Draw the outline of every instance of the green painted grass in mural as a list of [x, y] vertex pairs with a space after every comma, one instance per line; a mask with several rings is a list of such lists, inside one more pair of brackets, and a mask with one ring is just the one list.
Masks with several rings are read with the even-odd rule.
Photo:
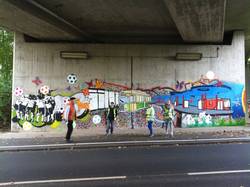
[[[29, 113], [27, 117], [26, 116], [26, 120], [25, 117], [23, 117], [17, 121], [20, 126], [23, 127], [23, 124], [27, 121], [31, 123], [34, 127], [42, 127], [46, 125], [46, 124], [44, 121], [43, 123], [42, 116], [34, 116], [32, 119], [32, 113]], [[14, 110], [16, 109], [12, 110], [11, 117], [13, 119], [17, 117], [16, 110]]]
[[202, 124], [200, 121], [200, 123], [196, 120], [195, 119], [195, 124], [192, 124], [187, 126], [188, 128], [201, 127], [216, 127], [233, 126], [245, 126], [246, 123], [245, 118], [238, 119], [234, 120], [226, 120], [222, 118], [221, 119], [217, 119], [213, 122], [209, 124], [207, 124], [207, 123], [203, 121]]

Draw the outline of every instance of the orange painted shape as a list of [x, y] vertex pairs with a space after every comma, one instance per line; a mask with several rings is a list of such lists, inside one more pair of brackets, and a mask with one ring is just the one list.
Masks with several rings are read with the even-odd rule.
[[82, 90], [82, 92], [85, 96], [89, 95], [89, 90], [90, 89], [86, 88]]
[[209, 99], [211, 100], [207, 100], [206, 103], [206, 108], [209, 110], [216, 110], [216, 99]]
[[163, 116], [161, 112], [157, 112], [157, 117], [161, 120], [163, 120]]
[[96, 80], [96, 88], [100, 89], [103, 88], [103, 82], [99, 80]]
[[82, 103], [84, 102], [80, 102], [80, 100], [77, 100], [78, 109], [80, 110], [83, 109], [89, 109], [89, 103], [86, 102]]

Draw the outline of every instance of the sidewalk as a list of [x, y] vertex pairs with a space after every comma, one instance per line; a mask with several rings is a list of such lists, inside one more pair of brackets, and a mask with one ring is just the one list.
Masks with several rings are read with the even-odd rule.
[[109, 147], [134, 146], [157, 145], [171, 145], [196, 144], [219, 143], [244, 142], [250, 142], [250, 127], [224, 127], [202, 128], [175, 128], [175, 136], [172, 138], [166, 135], [164, 129], [160, 128], [155, 128], [155, 136], [151, 138], [148, 135], [148, 129], [144, 128], [133, 129], [123, 128], [115, 129], [114, 134], [106, 137], [104, 128], [80, 129], [74, 129], [72, 136], [73, 143], [66, 143], [64, 139], [66, 131], [40, 132], [29, 132], [25, 131], [21, 132], [4, 132], [0, 133], [0, 151], [13, 150], [32, 150], [37, 149], [41, 150], [48, 149], [60, 149], [86, 148]]
[[[195, 138], [195, 136], [204, 136], [208, 138], [211, 136], [215, 137], [226, 136], [232, 137], [237, 136], [243, 136], [250, 135], [250, 126], [235, 126], [231, 127], [213, 127], [191, 128], [175, 128], [175, 139], [181, 136], [187, 136], [187, 138]], [[52, 129], [49, 131], [41, 131], [37, 132], [31, 131], [9, 132], [0, 132], [0, 139], [22, 139], [37, 138], [39, 139], [57, 137], [64, 137], [67, 129], [63, 130]], [[74, 129], [72, 137], [76, 138], [83, 137], [97, 137], [105, 135], [105, 127], [95, 127], [97, 128], [81, 129]], [[133, 129], [127, 128], [115, 128], [113, 137], [128, 136], [128, 138], [131, 136], [148, 136], [148, 130], [145, 126], [145, 128], [137, 128]], [[157, 127], [159, 128], [154, 128], [155, 137], [165, 136], [165, 129]]]

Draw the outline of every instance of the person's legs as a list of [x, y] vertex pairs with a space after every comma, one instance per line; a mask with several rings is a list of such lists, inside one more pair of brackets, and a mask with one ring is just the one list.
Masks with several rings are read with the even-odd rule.
[[172, 138], [174, 134], [174, 128], [173, 121], [171, 121], [171, 128], [170, 126], [171, 130], [170, 128], [171, 131], [170, 131]]
[[66, 140], [70, 140], [73, 129], [73, 121], [68, 121], [67, 126], [68, 128], [66, 136]]
[[164, 124], [165, 122], [165, 131], [167, 135], [168, 133], [168, 128], [169, 120], [165, 120]]
[[153, 121], [148, 121], [148, 127], [150, 134], [151, 137], [153, 135], [153, 131], [152, 126]]
[[170, 128], [171, 124], [171, 120], [168, 120], [168, 122], [166, 128], [166, 133], [168, 136]]
[[115, 120], [110, 120], [110, 131], [112, 135], [113, 133], [114, 121]]

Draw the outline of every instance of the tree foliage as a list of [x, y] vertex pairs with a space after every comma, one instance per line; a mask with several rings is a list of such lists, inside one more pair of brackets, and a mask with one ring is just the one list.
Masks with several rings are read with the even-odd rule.
[[7, 31], [2, 28], [0, 28], [0, 128], [2, 127], [6, 127], [10, 126], [11, 103], [12, 81], [12, 75], [13, 47], [13, 33]]

